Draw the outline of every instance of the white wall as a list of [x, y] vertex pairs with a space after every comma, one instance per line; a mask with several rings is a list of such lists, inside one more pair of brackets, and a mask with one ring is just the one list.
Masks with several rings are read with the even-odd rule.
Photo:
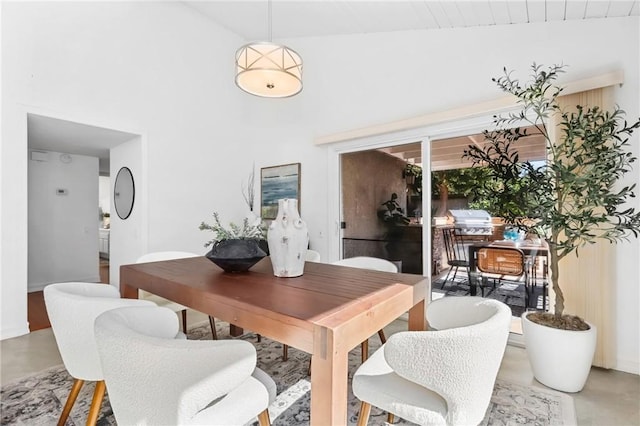
[[[240, 180], [248, 173], [250, 166], [244, 164], [250, 141], [241, 133], [247, 121], [241, 115], [242, 95], [233, 83], [233, 60], [240, 38], [216, 26], [193, 10], [175, 2], [1, 2], [2, 14], [2, 141], [1, 146], [2, 206], [0, 230], [2, 247], [0, 296], [2, 300], [0, 317], [2, 338], [27, 333], [26, 308], [27, 276], [27, 110], [53, 117], [147, 136], [146, 169], [149, 197], [147, 222], [142, 232], [151, 235], [143, 250], [169, 249], [204, 252], [206, 237], [196, 227], [214, 208], [229, 216], [241, 210]], [[115, 244], [117, 230], [111, 230]]]
[[[587, 20], [563, 23], [498, 26], [480, 28], [296, 39], [284, 41], [303, 56], [305, 69], [303, 93], [287, 99], [262, 99], [242, 93], [233, 83], [233, 56], [244, 41], [177, 3], [2, 3], [3, 127], [3, 198], [8, 187], [12, 209], [2, 206], [2, 257], [3, 334], [21, 317], [26, 309], [20, 299], [23, 287], [26, 246], [25, 227], [19, 216], [26, 203], [21, 191], [26, 189], [26, 178], [20, 178], [25, 161], [22, 134], [26, 133], [17, 102], [85, 116], [110, 127], [147, 135], [146, 172], [148, 217], [146, 250], [169, 249], [206, 252], [202, 244], [209, 238], [196, 228], [217, 209], [225, 220], [238, 220], [246, 211], [240, 189], [255, 160], [257, 175], [260, 167], [296, 162], [302, 162], [302, 192], [301, 213], [310, 228], [311, 245], [327, 257], [326, 234], [333, 231], [328, 223], [327, 149], [312, 145], [315, 137], [497, 98], [502, 95], [490, 80], [505, 66], [525, 77], [531, 62], [568, 64], [568, 81], [614, 69], [623, 69], [630, 78], [623, 88], [616, 88], [616, 99], [632, 117], [638, 117], [638, 18]], [[618, 354], [621, 362], [637, 370], [639, 352], [638, 283], [635, 264], [640, 256], [637, 240], [618, 249]], [[15, 186], [7, 187], [6, 176], [11, 176]], [[7, 299], [18, 300], [7, 311]], [[634, 137], [634, 153], [638, 154], [638, 138]], [[637, 168], [630, 180], [639, 181]], [[7, 252], [8, 241], [16, 251]]]
[[99, 199], [99, 207], [102, 209], [103, 213], [111, 213], [111, 178], [108, 176], [99, 176], [99, 189], [98, 193]]
[[[272, 116], [295, 116], [297, 128], [308, 129], [306, 138], [364, 127], [497, 98], [502, 95], [490, 79], [500, 74], [503, 66], [514, 70], [521, 79], [527, 79], [531, 62], [546, 64], [563, 63], [567, 65], [564, 81], [575, 80], [622, 68], [626, 75], [624, 87], [615, 87], [615, 100], [627, 111], [630, 121], [640, 116], [638, 73], [639, 18], [621, 18], [548, 24], [517, 25], [449, 30], [404, 32], [359, 36], [292, 40], [287, 43], [305, 57], [305, 87], [301, 97], [305, 102], [292, 111], [283, 105], [282, 109], [269, 111]], [[617, 245], [617, 282], [611, 285], [617, 300], [616, 316], [618, 368], [638, 374], [640, 370], [640, 318], [637, 306], [640, 299], [640, 277], [632, 272], [640, 256], [639, 241], [634, 240]], [[626, 183], [640, 183], [639, 165], [626, 177]], [[631, 151], [640, 156], [639, 139], [637, 132], [631, 140]], [[632, 204], [640, 209], [637, 197]], [[292, 134], [301, 140], [306, 136]], [[318, 204], [325, 201], [317, 197]]]
[[61, 161], [62, 153], [49, 151], [46, 156], [46, 161], [28, 161], [28, 291], [42, 290], [46, 284], [55, 282], [78, 281], [99, 282], [98, 255], [98, 158], [71, 154], [69, 163]]
[[109, 270], [110, 283], [119, 289], [119, 265], [133, 263], [146, 251], [147, 237], [147, 201], [144, 188], [146, 188], [144, 159], [142, 137], [137, 137], [110, 150], [110, 173], [114, 178], [111, 183], [111, 193], [113, 193], [117, 174], [121, 167], [128, 167], [133, 175], [134, 185], [134, 202], [130, 215], [125, 219], [120, 219], [114, 206], [110, 220], [111, 225], [110, 238], [110, 255]]

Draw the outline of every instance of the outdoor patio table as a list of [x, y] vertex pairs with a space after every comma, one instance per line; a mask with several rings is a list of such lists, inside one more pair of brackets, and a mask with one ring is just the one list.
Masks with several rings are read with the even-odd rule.
[[522, 250], [526, 256], [531, 256], [534, 258], [542, 256], [546, 258], [548, 255], [548, 246], [545, 241], [541, 241], [539, 245], [529, 240], [525, 240], [520, 242], [506, 241], [478, 242], [469, 245], [468, 250], [469, 267], [468, 272], [469, 291], [470, 295], [475, 296], [477, 293], [477, 286], [478, 274], [476, 262], [476, 255], [479, 249], [487, 247], [492, 248], [516, 248]]

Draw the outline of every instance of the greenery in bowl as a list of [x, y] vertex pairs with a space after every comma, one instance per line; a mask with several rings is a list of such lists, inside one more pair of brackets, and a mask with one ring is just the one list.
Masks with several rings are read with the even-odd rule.
[[214, 211], [213, 215], [214, 221], [213, 226], [203, 221], [200, 225], [198, 229], [211, 231], [215, 234], [214, 238], [206, 243], [205, 248], [220, 241], [229, 240], [245, 240], [249, 239], [258, 240], [262, 240], [266, 238], [266, 232], [261, 222], [254, 224], [249, 223], [248, 217], [244, 219], [241, 226], [231, 222], [230, 222], [228, 227], [224, 227], [220, 221], [218, 213]]
[[[479, 195], [499, 204], [505, 222], [545, 239], [549, 246], [551, 277], [555, 298], [554, 314], [539, 314], [537, 321], [529, 315], [529, 319], [555, 328], [568, 329], [589, 329], [588, 325], [581, 319], [564, 313], [564, 295], [560, 286], [559, 261], [585, 245], [603, 239], [613, 243], [640, 234], [640, 212], [628, 206], [636, 185], [620, 186], [620, 179], [630, 171], [636, 159], [628, 150], [630, 136], [640, 125], [640, 120], [629, 124], [624, 118], [625, 113], [617, 106], [610, 112], [597, 107], [576, 106], [576, 112], [562, 111], [557, 99], [563, 90], [553, 83], [564, 66], [555, 65], [545, 69], [533, 63], [531, 80], [523, 84], [505, 70], [503, 76], [494, 80], [500, 89], [516, 97], [521, 110], [493, 119], [497, 129], [483, 132], [488, 144], [483, 146], [469, 145], [463, 156], [471, 160], [475, 166], [485, 166], [490, 172], [489, 180], [476, 189]], [[526, 130], [513, 126], [523, 124], [535, 126], [545, 139], [548, 159], [543, 166], [536, 166], [529, 161], [521, 162], [518, 153], [518, 140], [526, 135]], [[558, 116], [557, 137], [553, 139], [548, 130], [549, 120]]]

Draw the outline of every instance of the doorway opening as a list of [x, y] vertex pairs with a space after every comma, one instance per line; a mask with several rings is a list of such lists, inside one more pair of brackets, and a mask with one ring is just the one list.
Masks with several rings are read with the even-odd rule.
[[[512, 333], [522, 334], [520, 316], [525, 310], [542, 309], [546, 306], [546, 296], [542, 282], [547, 273], [540, 254], [523, 256], [523, 264], [527, 265], [519, 275], [480, 274], [476, 264], [478, 251], [482, 245], [488, 247], [504, 243], [504, 248], [509, 249], [505, 240], [505, 223], [500, 215], [501, 207], [482, 197], [479, 189], [488, 184], [486, 169], [464, 158], [464, 153], [470, 146], [483, 147], [486, 141], [482, 133], [431, 140], [431, 205], [433, 274], [432, 279], [432, 298], [473, 294], [502, 301], [510, 307], [512, 312]], [[526, 136], [517, 141], [520, 161], [543, 162], [546, 158], [546, 141], [537, 128], [528, 127]], [[534, 286], [534, 278], [541, 282]]]
[[408, 167], [421, 171], [421, 142], [414, 142], [405, 144], [340, 154], [341, 195], [342, 199], [341, 228], [342, 228], [341, 249], [343, 258], [366, 256], [381, 258], [395, 263], [400, 272], [423, 274], [422, 213], [422, 178], [407, 174]]
[[[352, 184], [356, 189], [356, 196], [346, 194], [343, 162], [348, 154], [386, 150], [390, 151], [395, 146], [417, 144], [421, 147], [422, 155], [421, 162], [424, 167], [422, 178], [422, 275], [431, 276], [433, 282], [445, 276], [449, 266], [446, 262], [446, 255], [439, 241], [442, 234], [438, 226], [447, 224], [447, 211], [455, 206], [449, 202], [447, 207], [439, 203], [439, 193], [433, 189], [437, 182], [435, 172], [447, 169], [446, 164], [456, 164], [452, 169], [456, 170], [471, 166], [461, 162], [462, 152], [469, 144], [479, 144], [484, 140], [482, 131], [492, 127], [492, 116], [487, 115], [466, 119], [461, 119], [457, 122], [438, 123], [431, 126], [389, 134], [345, 141], [332, 147], [334, 156], [330, 156], [329, 168], [338, 176], [335, 182], [329, 177], [331, 183], [335, 183], [336, 193], [335, 206], [339, 214], [335, 220], [337, 230], [336, 237], [329, 246], [329, 258], [348, 257], [353, 254], [348, 251], [347, 243], [349, 238], [357, 240], [380, 240], [381, 230], [375, 238], [362, 238], [358, 235], [351, 234], [366, 217], [370, 220], [380, 220], [376, 215], [371, 216], [371, 210], [380, 206], [374, 206], [369, 203], [366, 208], [354, 202], [351, 222], [343, 218], [349, 218], [349, 203], [363, 192], [371, 191], [368, 181], [375, 178], [386, 177], [386, 173], [355, 173]], [[439, 284], [435, 282], [432, 287], [432, 298], [445, 297], [444, 293], [433, 290], [438, 290]], [[517, 334], [520, 330], [520, 317], [514, 317], [512, 330]], [[383, 203], [393, 195], [387, 189], [386, 197], [379, 196]], [[381, 245], [380, 241], [356, 241], [360, 243]], [[466, 268], [461, 268], [458, 275], [468, 277]], [[435, 215], [438, 209], [443, 209], [442, 217]], [[519, 337], [515, 336], [514, 344], [520, 344]], [[389, 253], [379, 250], [383, 257]], [[496, 226], [496, 234], [500, 233], [500, 227]], [[343, 236], [348, 240], [343, 242]]]
[[28, 177], [28, 300], [27, 313], [30, 331], [49, 327], [42, 292], [45, 286], [54, 282], [83, 281], [109, 284], [110, 230], [110, 201], [111, 197], [110, 170], [111, 149], [140, 136], [130, 133], [37, 114], [27, 113]]

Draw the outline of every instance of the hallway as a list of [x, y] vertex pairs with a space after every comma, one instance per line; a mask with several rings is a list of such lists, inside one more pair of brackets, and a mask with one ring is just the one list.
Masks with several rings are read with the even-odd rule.
[[[29, 328], [31, 332], [51, 327], [44, 302], [43, 291], [37, 291], [28, 293], [28, 318]], [[100, 276], [100, 283], [109, 284], [109, 260], [100, 258], [100, 263], [99, 270]]]

